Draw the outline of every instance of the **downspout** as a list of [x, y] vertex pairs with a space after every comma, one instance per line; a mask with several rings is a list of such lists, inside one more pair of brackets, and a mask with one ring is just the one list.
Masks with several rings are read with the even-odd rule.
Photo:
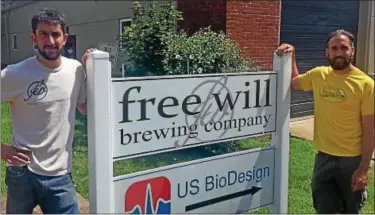
[[365, 1], [360, 1], [358, 27], [356, 50], [355, 59], [355, 64], [362, 70], [366, 73], [368, 73], [368, 65], [369, 63], [367, 57], [368, 56], [370, 47], [369, 46], [370, 37], [371, 33], [369, 27], [371, 20], [371, 2]]
[[6, 40], [8, 48], [8, 65], [11, 64], [11, 46], [12, 48], [11, 43], [9, 25], [10, 15], [11, 11], [10, 9], [7, 13], [6, 24]]
[[369, 71], [368, 72], [369, 67], [369, 55], [371, 51], [370, 50], [371, 32], [370, 26], [371, 24], [371, 19], [372, 19], [371, 15], [372, 11], [371, 6], [371, 2], [368, 2], [369, 6], [367, 12], [367, 19], [368, 17], [366, 24], [365, 29], [366, 27], [365, 34], [366, 35], [365, 42], [366, 40], [365, 46], [364, 59], [365, 57], [364, 63], [364, 67], [365, 71], [368, 75]]
[[375, 2], [373, 1], [371, 1], [370, 7], [371, 13], [370, 11], [369, 36], [369, 52], [367, 57], [368, 59], [368, 73], [374, 78], [375, 73], [374, 68], [374, 58], [375, 54], [374, 47], [374, 38], [375, 14]]

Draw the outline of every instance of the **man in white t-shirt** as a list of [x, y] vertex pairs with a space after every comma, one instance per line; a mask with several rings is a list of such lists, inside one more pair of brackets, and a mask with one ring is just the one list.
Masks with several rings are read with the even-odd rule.
[[36, 56], [31, 57], [15, 64], [10, 65], [1, 71], [1, 100], [9, 103], [11, 115], [13, 133], [11, 145], [1, 144], [1, 159], [7, 163], [6, 177], [5, 181], [8, 189], [7, 198], [6, 213], [30, 214], [35, 206], [39, 205], [43, 213], [79, 213], [76, 191], [71, 179], [72, 157], [72, 147], [76, 107], [81, 113], [86, 114], [86, 74], [83, 66], [79, 61], [61, 56], [62, 51], [68, 37], [66, 30], [66, 17], [57, 11], [49, 9], [43, 9], [33, 16], [31, 22], [32, 27], [31, 40], [37, 48]]

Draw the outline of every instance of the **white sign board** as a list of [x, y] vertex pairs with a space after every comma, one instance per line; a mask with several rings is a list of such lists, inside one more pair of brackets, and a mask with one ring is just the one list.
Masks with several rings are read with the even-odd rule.
[[[90, 213], [158, 212], [163, 213], [239, 213], [269, 205], [272, 213], [287, 213], [288, 204], [289, 126], [291, 62], [291, 55], [274, 59], [274, 71], [268, 72], [224, 74], [194, 75], [128, 78], [112, 78], [109, 53], [96, 51], [90, 54], [87, 61], [88, 93], [89, 189]], [[201, 145], [242, 139], [256, 135], [272, 133], [271, 147], [264, 149], [255, 149], [197, 160], [121, 176], [113, 177], [113, 161]]]
[[[257, 208], [272, 204], [274, 200], [274, 149], [268, 148], [269, 149], [242, 152], [206, 159], [184, 163], [150, 171], [136, 175], [122, 176], [114, 179], [114, 190], [116, 190], [114, 198], [114, 210], [116, 213], [137, 214], [156, 214], [211, 213], [240, 213]], [[221, 168], [213, 168], [216, 166]]]
[[275, 131], [276, 113], [276, 92], [277, 78], [276, 73], [260, 73], [223, 74], [217, 74], [193, 76], [178, 75], [180, 76], [131, 78], [112, 80], [112, 93], [111, 102], [113, 117], [113, 158], [117, 159], [132, 155], [140, 156], [149, 153], [175, 149], [182, 146], [192, 146], [241, 139], [249, 136], [269, 133]]
[[116, 66], [118, 55], [118, 45], [114, 44], [106, 43], [99, 43], [99, 45], [98, 49], [102, 51], [110, 53], [109, 54], [109, 59], [111, 63], [111, 72], [114, 73], [115, 73]]

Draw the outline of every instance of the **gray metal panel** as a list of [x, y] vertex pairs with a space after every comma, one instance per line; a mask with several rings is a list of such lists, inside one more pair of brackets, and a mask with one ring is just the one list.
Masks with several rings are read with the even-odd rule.
[[[333, 31], [339, 29], [345, 29], [351, 32], [356, 36], [358, 31], [359, 7], [359, 1], [337, 1], [329, 0], [325, 1], [307, 0], [282, 0], [281, 22], [280, 43], [289, 43], [294, 45], [296, 49], [296, 56], [299, 72], [303, 73], [316, 66], [328, 65], [325, 56], [325, 50], [324, 43], [327, 36]], [[313, 92], [300, 92], [293, 91], [291, 101], [291, 117], [305, 116], [313, 114]]]
[[[4, 51], [2, 45], [2, 62], [8, 64], [20, 61], [34, 54], [32, 47], [32, 43], [30, 39], [31, 25], [30, 21], [35, 12], [44, 7], [50, 8], [54, 8], [62, 12], [67, 16], [67, 20], [71, 33], [77, 36], [77, 57], [79, 60], [87, 48], [96, 47], [99, 42], [112, 43], [117, 43], [116, 37], [120, 32], [119, 20], [125, 18], [133, 18], [132, 7], [133, 1], [92, 1], [34, 1], [33, 3], [22, 6], [2, 14], [2, 24], [6, 25], [6, 21], [9, 19], [9, 38], [13, 33], [17, 33], [18, 46], [18, 50]], [[147, 4], [145, 0], [140, 1], [143, 5]], [[9, 60], [5, 61], [6, 56], [9, 56]], [[123, 57], [123, 54], [120, 54], [119, 58]]]

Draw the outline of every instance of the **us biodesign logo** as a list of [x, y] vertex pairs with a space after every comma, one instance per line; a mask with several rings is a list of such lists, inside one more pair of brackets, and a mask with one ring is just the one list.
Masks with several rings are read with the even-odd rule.
[[154, 178], [136, 182], [129, 186], [125, 194], [125, 213], [134, 214], [171, 214], [171, 184], [169, 180], [165, 177], [157, 177]]

